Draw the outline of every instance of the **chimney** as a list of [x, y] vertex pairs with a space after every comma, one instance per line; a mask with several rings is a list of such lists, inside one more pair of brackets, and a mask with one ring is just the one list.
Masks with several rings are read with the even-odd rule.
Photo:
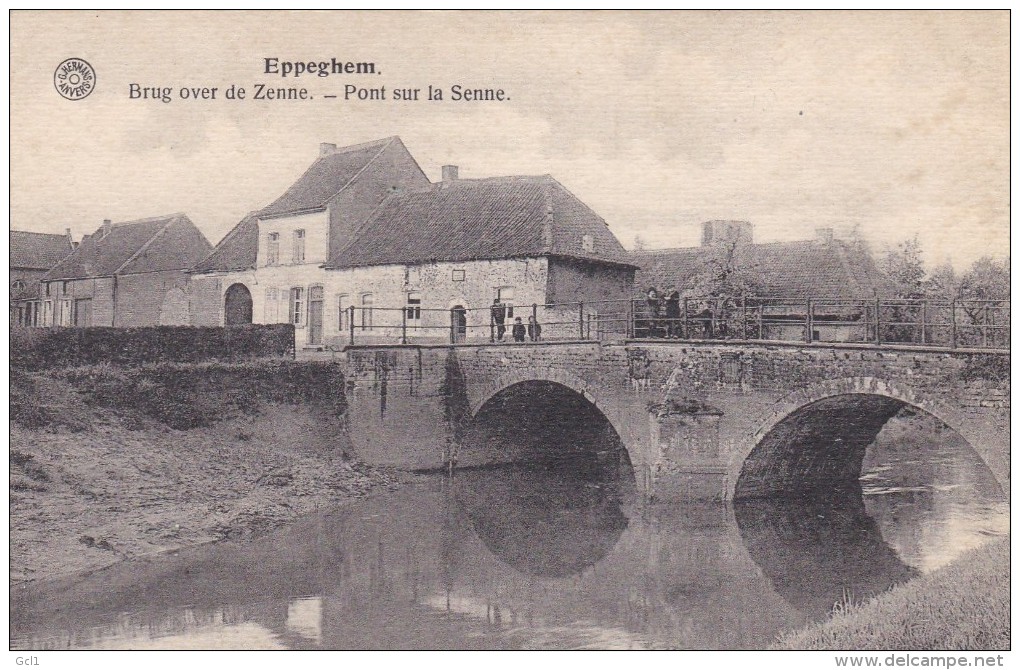
[[112, 223], [111, 219], [104, 219], [102, 228], [103, 232], [102, 237], [104, 238], [111, 233]]
[[454, 165], [443, 165], [442, 168], [442, 181], [444, 182], [458, 180], [458, 166]]
[[320, 143], [319, 156], [322, 157], [332, 154], [336, 152], [337, 148], [336, 144], [330, 143]]
[[817, 241], [826, 244], [832, 243], [834, 239], [834, 233], [833, 228], [827, 227], [817, 228], [815, 231]]
[[77, 244], [74, 242], [71, 229], [66, 227], [65, 234], [70, 247], [72, 249], [76, 248]]

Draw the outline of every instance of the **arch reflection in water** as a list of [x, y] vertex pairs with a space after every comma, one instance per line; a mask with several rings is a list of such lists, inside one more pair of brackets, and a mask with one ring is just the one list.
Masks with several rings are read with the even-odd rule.
[[495, 469], [461, 470], [454, 476], [454, 497], [484, 544], [498, 559], [523, 574], [547, 577], [563, 577], [581, 572], [607, 555], [628, 525], [621, 496], [632, 489], [633, 473], [621, 440], [609, 422], [595, 406], [577, 392], [553, 382], [529, 381], [508, 387], [488, 401], [470, 425], [460, 448], [461, 454], [484, 453], [491, 459], [515, 462]]
[[831, 611], [834, 604], [850, 600], [856, 602], [882, 592], [919, 574], [918, 570], [905, 564], [893, 548], [886, 543], [877, 524], [866, 512], [862, 493], [859, 486], [856, 491], [843, 490], [827, 498], [775, 499], [754, 499], [738, 501], [735, 505], [735, 515], [742, 538], [750, 556], [770, 581], [778, 594], [799, 611], [811, 618], [821, 618]]
[[471, 521], [475, 533], [496, 558], [523, 574], [545, 577], [563, 577], [579, 573], [603, 559], [617, 542], [628, 524], [619, 487], [604, 478], [579, 475], [561, 463], [558, 467], [518, 466], [460, 472], [455, 476], [453, 485], [457, 504]]

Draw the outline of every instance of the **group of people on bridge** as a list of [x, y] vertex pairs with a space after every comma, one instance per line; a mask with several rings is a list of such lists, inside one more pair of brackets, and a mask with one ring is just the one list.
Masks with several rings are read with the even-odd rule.
[[710, 304], [698, 303], [695, 307], [696, 311], [691, 313], [691, 305], [682, 299], [678, 290], [669, 289], [664, 296], [654, 287], [649, 287], [646, 292], [643, 306], [644, 314], [636, 314], [634, 324], [635, 336], [653, 338], [691, 338], [696, 334], [704, 339], [723, 338], [727, 337], [728, 329], [725, 320], [718, 319]]
[[511, 328], [511, 336], [514, 342], [524, 342], [528, 340], [533, 342], [541, 340], [541, 327], [535, 315], [529, 315], [527, 327], [523, 323], [521, 317], [513, 317], [512, 305], [503, 304], [497, 296], [494, 300], [490, 310], [491, 316], [491, 322], [494, 329], [492, 335], [492, 340], [502, 342], [506, 334], [506, 318], [515, 318]]

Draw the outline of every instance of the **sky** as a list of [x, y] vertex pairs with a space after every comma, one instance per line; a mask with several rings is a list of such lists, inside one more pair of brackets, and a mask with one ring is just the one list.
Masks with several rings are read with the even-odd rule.
[[[817, 228], [832, 227], [841, 235], [855, 228], [878, 250], [917, 234], [931, 265], [949, 260], [962, 269], [980, 256], [1009, 254], [1009, 12], [674, 12], [670, 13], [248, 12], [14, 12], [11, 16], [11, 228], [44, 232], [71, 230], [76, 239], [95, 230], [107, 218], [120, 221], [184, 211], [215, 245], [246, 213], [274, 201], [316, 159], [320, 142], [348, 145], [398, 134], [431, 180], [438, 181], [442, 164], [457, 164], [462, 178], [549, 173], [603, 217], [625, 247], [665, 248], [698, 244], [701, 222], [713, 219], [751, 220], [759, 242], [813, 238]], [[264, 59], [326, 62], [332, 59], [376, 63], [377, 75], [283, 78], [264, 73]], [[505, 102], [395, 101], [392, 89], [430, 86], [505, 89]], [[97, 71], [97, 89], [83, 100], [64, 100], [53, 88], [54, 69], [68, 57], [84, 58]], [[313, 99], [301, 101], [224, 100], [223, 92], [232, 83], [252, 91], [257, 84], [306, 87]], [[342, 100], [345, 84], [388, 89], [385, 101]], [[130, 84], [174, 89], [173, 101], [130, 99]], [[216, 101], [178, 99], [180, 87], [219, 87]]]

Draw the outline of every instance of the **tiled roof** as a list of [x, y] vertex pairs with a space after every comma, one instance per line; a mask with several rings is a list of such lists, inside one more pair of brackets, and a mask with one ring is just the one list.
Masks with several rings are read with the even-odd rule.
[[43, 280], [53, 280], [108, 276], [122, 274], [185, 269], [207, 254], [211, 246], [186, 215], [178, 213], [170, 215], [113, 224], [109, 233], [104, 236], [102, 226], [91, 235], [85, 236], [77, 248], [44, 276]]
[[[603, 220], [549, 175], [447, 181], [422, 189], [394, 194], [381, 204], [346, 246], [331, 258], [326, 267], [339, 268], [387, 264], [397, 264], [545, 256], [558, 256], [628, 265], [633, 263]], [[586, 250], [581, 240], [590, 235], [591, 249]]]
[[[859, 247], [840, 240], [829, 242], [806, 241], [742, 245], [736, 247], [733, 265], [761, 279], [763, 296], [800, 301], [809, 297], [824, 298], [857, 299], [891, 296], [894, 292], [893, 286], [878, 270], [871, 255]], [[708, 264], [721, 258], [722, 250], [711, 246], [632, 252], [633, 262], [641, 267], [635, 279], [636, 289], [642, 292], [651, 286], [661, 291], [675, 289], [682, 292], [692, 284], [692, 279]]]
[[209, 255], [194, 266], [191, 271], [195, 273], [252, 269], [256, 268], [258, 244], [258, 212], [252, 212], [247, 215], [220, 241]]
[[11, 268], [50, 270], [73, 250], [68, 235], [51, 234], [10, 230], [10, 254], [9, 259]]
[[393, 142], [401, 142], [396, 136], [361, 144], [340, 148], [324, 156], [320, 156], [306, 171], [282, 196], [259, 212], [259, 218], [267, 218], [324, 208], [331, 199], [346, 186], [377, 156]]
[[235, 226], [216, 246], [212, 253], [191, 269], [195, 273], [254, 269], [257, 263], [258, 241], [258, 220], [323, 209], [334, 196], [350, 184], [373, 160], [394, 143], [401, 143], [400, 138], [395, 136], [366, 143], [339, 148], [324, 156], [320, 156], [290, 188], [278, 199], [263, 209], [250, 213]]

